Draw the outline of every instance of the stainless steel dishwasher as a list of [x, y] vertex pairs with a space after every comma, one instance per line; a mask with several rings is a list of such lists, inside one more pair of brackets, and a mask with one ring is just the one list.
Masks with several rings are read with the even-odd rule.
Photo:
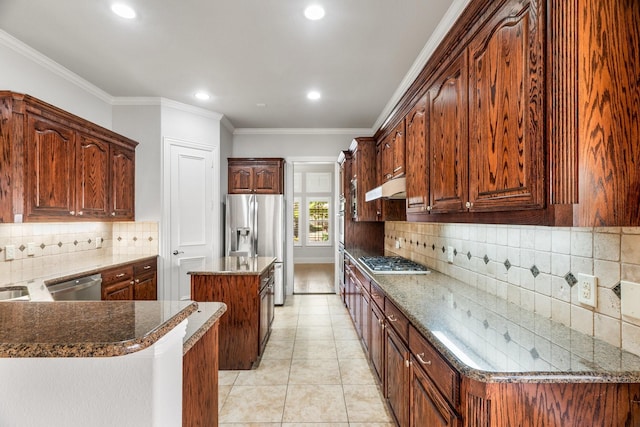
[[93, 275], [79, 278], [51, 285], [47, 287], [52, 297], [56, 301], [97, 301], [101, 300], [101, 285], [102, 279], [100, 274], [95, 274]]

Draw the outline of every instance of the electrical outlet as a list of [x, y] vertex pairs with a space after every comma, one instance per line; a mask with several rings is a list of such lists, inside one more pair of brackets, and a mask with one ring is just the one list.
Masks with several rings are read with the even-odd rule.
[[454, 249], [452, 246], [448, 246], [447, 251], [447, 262], [451, 264], [453, 264], [454, 260]]
[[14, 260], [15, 258], [15, 245], [6, 245], [5, 248], [5, 260], [9, 261], [10, 260]]
[[30, 242], [28, 243], [27, 244], [27, 256], [35, 256], [35, 251], [36, 245], [34, 242]]
[[395, 241], [395, 248], [398, 249], [400, 248], [400, 241], [399, 239]]
[[100, 249], [102, 246], [102, 238], [100, 237], [96, 237], [95, 240], [95, 247], [96, 249]]
[[583, 304], [591, 306], [595, 308], [597, 305], [597, 277], [590, 275], [582, 274], [578, 274], [578, 301]]

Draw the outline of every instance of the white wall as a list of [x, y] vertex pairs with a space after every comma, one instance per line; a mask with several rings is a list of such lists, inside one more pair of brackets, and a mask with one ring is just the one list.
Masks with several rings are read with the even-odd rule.
[[276, 133], [243, 133], [239, 130], [234, 134], [233, 145], [233, 157], [282, 157], [286, 159], [290, 157], [329, 157], [337, 159], [339, 152], [348, 148], [353, 138], [360, 136], [366, 136], [371, 133], [366, 130], [360, 131], [356, 130], [351, 133], [346, 132], [342, 134], [332, 133], [296, 133], [290, 132]]
[[161, 222], [161, 171], [160, 166], [162, 161], [161, 152], [161, 110], [159, 105], [124, 105], [113, 107], [113, 127], [114, 131], [128, 136], [140, 143], [136, 149], [136, 200], [135, 213], [137, 221], [152, 221]]
[[0, 31], [0, 90], [6, 90], [28, 94], [83, 118], [110, 129], [112, 124], [112, 109], [109, 95], [88, 83], [73, 73], [41, 55], [31, 48], [1, 30]]

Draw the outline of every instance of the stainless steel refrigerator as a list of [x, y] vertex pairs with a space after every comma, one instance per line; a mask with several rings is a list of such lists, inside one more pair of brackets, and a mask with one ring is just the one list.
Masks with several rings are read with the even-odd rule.
[[276, 257], [275, 270], [274, 302], [277, 306], [284, 304], [285, 294], [285, 276], [284, 271], [285, 249], [285, 228], [284, 224], [285, 212], [284, 197], [280, 195], [235, 194], [226, 196], [225, 237], [225, 255], [230, 256], [245, 256], [249, 257], [262, 256]]

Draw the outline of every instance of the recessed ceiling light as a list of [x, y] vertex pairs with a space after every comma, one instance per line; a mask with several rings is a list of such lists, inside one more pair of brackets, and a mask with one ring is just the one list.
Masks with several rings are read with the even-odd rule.
[[307, 93], [307, 98], [311, 100], [318, 100], [322, 97], [321, 96], [320, 92], [316, 91], [311, 91]]
[[318, 20], [323, 18], [325, 14], [325, 11], [323, 7], [319, 5], [315, 4], [307, 7], [304, 12], [305, 17], [310, 20]]
[[195, 95], [196, 98], [200, 100], [208, 100], [210, 99], [210, 95], [204, 92], [197, 92]]
[[122, 3], [114, 3], [111, 7], [112, 12], [121, 17], [127, 19], [133, 19], [136, 17], [136, 13], [134, 9], [127, 5]]
[[261, 108], [266, 108], [267, 106], [267, 104], [265, 103], [258, 103], [257, 102], [256, 107]]

